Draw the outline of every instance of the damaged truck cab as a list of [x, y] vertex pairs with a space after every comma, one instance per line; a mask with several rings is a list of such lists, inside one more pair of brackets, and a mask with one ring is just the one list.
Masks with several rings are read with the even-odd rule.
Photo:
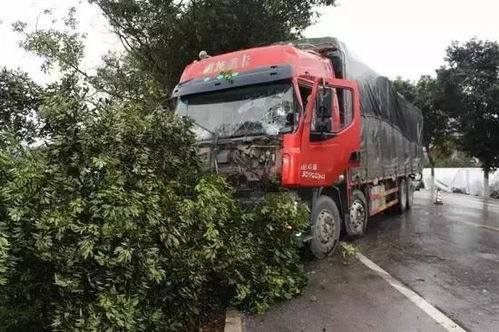
[[[361, 236], [366, 230], [368, 217], [398, 203], [398, 210], [405, 210], [412, 195], [411, 177], [420, 171], [420, 161], [411, 157], [399, 161], [390, 160], [390, 169], [383, 168], [382, 172], [369, 171], [368, 155], [378, 155], [378, 162], [384, 163], [382, 149], [373, 153], [365, 141], [366, 128], [361, 128], [363, 117], [359, 84], [364, 88], [370, 86], [346, 75], [349, 63], [344, 49], [336, 39], [328, 38], [320, 42], [307, 40], [290, 44], [274, 45], [245, 50], [204, 58], [187, 66], [172, 96], [177, 99], [176, 114], [192, 118], [199, 145], [199, 150], [208, 166], [225, 177], [235, 188], [240, 199], [250, 202], [261, 198], [263, 194], [280, 186], [292, 189], [310, 205], [312, 213], [309, 241], [313, 252], [320, 257], [330, 252], [337, 245], [342, 227], [349, 236]], [[413, 146], [390, 134], [392, 144], [402, 144], [399, 148], [387, 146], [383, 148], [399, 150]], [[380, 100], [381, 107], [395, 107], [388, 101]], [[422, 152], [416, 151], [417, 159]]]

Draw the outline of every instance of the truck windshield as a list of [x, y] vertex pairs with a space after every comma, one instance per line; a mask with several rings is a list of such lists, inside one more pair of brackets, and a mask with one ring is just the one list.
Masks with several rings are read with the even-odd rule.
[[258, 135], [275, 135], [285, 132], [292, 132], [298, 122], [299, 108], [294, 93], [293, 85], [288, 81], [283, 82], [279, 81], [268, 84], [253, 85], [212, 92], [184, 96], [179, 99], [176, 111], [179, 115], [191, 117], [196, 123], [195, 130], [199, 140], [208, 140], [215, 134], [219, 137], [236, 137]]

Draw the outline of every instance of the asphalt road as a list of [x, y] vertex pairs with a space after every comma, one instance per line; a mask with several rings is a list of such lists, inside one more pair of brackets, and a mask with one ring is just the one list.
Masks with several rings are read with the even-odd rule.
[[[457, 194], [443, 194], [444, 205], [434, 205], [432, 196], [427, 190], [415, 193], [415, 205], [411, 211], [401, 216], [382, 216], [372, 219], [365, 237], [353, 242], [362, 254], [386, 271], [395, 279], [417, 294], [451, 321], [468, 331], [499, 331], [499, 200], [488, 200]], [[400, 291], [363, 263], [357, 260], [348, 265], [342, 264], [337, 256], [329, 259], [307, 263], [311, 281], [302, 296], [275, 306], [263, 316], [249, 316], [244, 319], [244, 331], [446, 331], [434, 316], [424, 311]]]

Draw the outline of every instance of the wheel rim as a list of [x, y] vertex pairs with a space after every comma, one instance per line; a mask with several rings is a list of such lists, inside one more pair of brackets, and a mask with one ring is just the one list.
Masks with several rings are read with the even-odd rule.
[[328, 209], [322, 209], [319, 213], [317, 217], [317, 225], [319, 237], [321, 243], [328, 243], [335, 239], [336, 227], [336, 223], [333, 214]]
[[355, 234], [362, 233], [364, 228], [366, 217], [366, 211], [364, 205], [361, 201], [357, 200], [355, 200], [352, 204], [350, 210], [350, 214], [349, 223], [351, 227], [350, 226], [351, 229]]

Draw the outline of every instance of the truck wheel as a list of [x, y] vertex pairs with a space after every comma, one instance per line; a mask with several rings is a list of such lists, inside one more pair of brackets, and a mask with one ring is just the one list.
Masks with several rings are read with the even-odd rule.
[[408, 210], [412, 208], [413, 204], [415, 187], [411, 178], [409, 178], [405, 181], [407, 181], [407, 202], [406, 209]]
[[318, 258], [322, 258], [334, 250], [338, 243], [341, 229], [341, 221], [339, 211], [334, 200], [327, 196], [320, 196], [317, 200], [312, 210], [312, 223], [311, 230], [312, 238], [310, 242], [310, 248], [313, 254]]
[[399, 214], [403, 214], [406, 209], [407, 205], [407, 189], [406, 180], [402, 177], [399, 182], [398, 195], [398, 202], [395, 206], [395, 213]]
[[365, 232], [367, 228], [368, 216], [368, 209], [367, 202], [365, 196], [362, 191], [358, 190], [354, 190], [352, 193], [352, 202], [349, 211], [349, 216], [345, 218], [345, 230], [349, 237], [358, 237], [362, 236]]

